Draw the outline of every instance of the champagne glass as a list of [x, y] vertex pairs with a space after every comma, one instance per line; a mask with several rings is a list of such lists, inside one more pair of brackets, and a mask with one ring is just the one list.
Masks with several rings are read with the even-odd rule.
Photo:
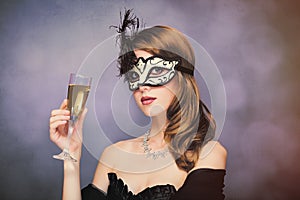
[[74, 158], [74, 156], [73, 158], [69, 152], [70, 140], [72, 134], [76, 123], [82, 112], [84, 110], [88, 95], [90, 90], [91, 82], [92, 79], [90, 77], [86, 77], [78, 74], [72, 73], [70, 75], [68, 88], [68, 92], [67, 99], [68, 99], [67, 108], [70, 112], [70, 119], [68, 123], [68, 131], [67, 138], [65, 146], [63, 150], [60, 154], [56, 155], [53, 156], [53, 158], [61, 160], [70, 160], [74, 162], [78, 161]]

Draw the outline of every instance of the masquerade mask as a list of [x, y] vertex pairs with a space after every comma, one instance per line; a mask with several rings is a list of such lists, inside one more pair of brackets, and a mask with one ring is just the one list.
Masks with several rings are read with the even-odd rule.
[[130, 90], [133, 91], [139, 88], [139, 86], [143, 85], [158, 86], [164, 85], [171, 81], [175, 75], [176, 74], [175, 67], [179, 62], [180, 61], [168, 61], [156, 56], [153, 56], [146, 59], [142, 57], [138, 58], [137, 62], [136, 63], [131, 70], [129, 70], [126, 74], [126, 80], [128, 81], [129, 87]]

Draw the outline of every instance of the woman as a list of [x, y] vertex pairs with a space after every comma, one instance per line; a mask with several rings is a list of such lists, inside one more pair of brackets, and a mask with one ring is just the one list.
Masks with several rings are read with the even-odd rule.
[[[64, 176], [63, 199], [116, 199], [159, 199], [164, 200], [171, 199], [175, 200], [182, 199], [224, 199], [223, 191], [226, 160], [226, 151], [220, 143], [213, 141], [215, 127], [215, 123], [209, 111], [200, 99], [199, 91], [193, 76], [195, 59], [192, 47], [182, 33], [173, 28], [164, 26], [157, 26], [137, 32], [138, 22], [137, 18], [130, 16], [129, 10], [124, 17], [123, 25], [119, 27], [121, 49], [119, 58], [120, 74], [124, 76], [138, 106], [145, 115], [151, 117], [151, 128], [141, 137], [119, 142], [106, 148], [101, 157], [94, 176], [93, 182], [81, 191], [79, 181], [80, 162], [64, 161]], [[50, 120], [50, 139], [62, 149], [62, 144], [65, 139], [65, 131], [66, 122], [69, 118], [69, 113], [66, 109], [66, 100], [57, 111], [53, 109]], [[81, 151], [81, 130], [86, 111], [85, 109], [77, 125], [78, 134], [73, 134], [70, 150], [75, 157], [80, 161]], [[126, 35], [126, 29], [134, 30], [130, 36]], [[119, 154], [120, 150], [126, 152], [124, 157]]]

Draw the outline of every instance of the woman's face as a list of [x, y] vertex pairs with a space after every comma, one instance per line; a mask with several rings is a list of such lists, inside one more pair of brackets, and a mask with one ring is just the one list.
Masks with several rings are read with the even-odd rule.
[[[148, 86], [150, 85], [141, 86], [133, 92], [134, 97], [136, 102], [138, 106], [145, 115], [153, 117], [163, 113], [164, 112], [166, 112], [172, 101], [175, 95], [176, 88], [178, 87], [177, 81], [177, 77], [175, 76], [170, 82], [164, 85], [160, 86]], [[134, 50], [135, 54], [137, 58], [142, 57], [146, 59], [150, 57], [154, 55], [142, 50]]]

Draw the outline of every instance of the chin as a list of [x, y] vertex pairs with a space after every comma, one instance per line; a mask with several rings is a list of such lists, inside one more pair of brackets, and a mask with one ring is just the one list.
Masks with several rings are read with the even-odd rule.
[[153, 105], [155, 106], [151, 106], [147, 111], [148, 112], [144, 112], [145, 115], [149, 117], [153, 117], [158, 116], [162, 114], [166, 114], [166, 109], [164, 108], [160, 105]]

